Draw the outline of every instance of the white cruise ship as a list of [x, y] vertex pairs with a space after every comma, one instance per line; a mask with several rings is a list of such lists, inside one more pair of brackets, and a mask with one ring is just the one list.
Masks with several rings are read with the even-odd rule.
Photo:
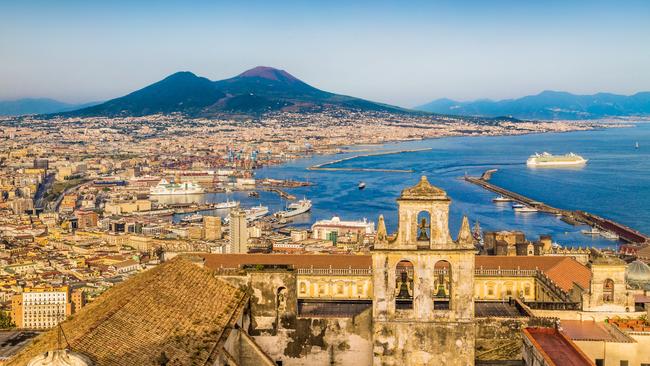
[[292, 203], [288, 205], [287, 210], [277, 212], [275, 215], [282, 218], [288, 218], [292, 217], [308, 212], [312, 207], [312, 201], [305, 198], [297, 202]]
[[188, 182], [179, 184], [170, 182], [163, 178], [156, 186], [150, 188], [150, 195], [180, 195], [197, 194], [201, 194], [205, 192], [204, 188], [193, 182]]
[[573, 153], [569, 153], [564, 155], [553, 155], [547, 152], [540, 154], [536, 153], [528, 158], [526, 162], [528, 166], [538, 167], [555, 166], [571, 166], [582, 165], [586, 164], [588, 160], [583, 158], [579, 155]]

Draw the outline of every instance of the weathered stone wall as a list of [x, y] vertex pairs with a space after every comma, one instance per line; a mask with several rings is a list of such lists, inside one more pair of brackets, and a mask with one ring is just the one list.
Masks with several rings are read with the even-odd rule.
[[380, 322], [374, 326], [374, 365], [400, 366], [423, 365], [451, 365], [465, 366], [474, 364], [474, 323], [463, 323], [443, 322], [439, 323], [387, 322]]
[[320, 366], [341, 365], [368, 366], [372, 364], [371, 312], [370, 308], [353, 318], [301, 318], [285, 319], [276, 335], [260, 335], [254, 337], [258, 345], [275, 361], [282, 361], [284, 365], [309, 365]]

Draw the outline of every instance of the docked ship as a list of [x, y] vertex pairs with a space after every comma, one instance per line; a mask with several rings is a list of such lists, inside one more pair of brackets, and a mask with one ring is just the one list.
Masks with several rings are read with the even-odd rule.
[[269, 209], [268, 206], [263, 206], [260, 204], [259, 206], [255, 206], [249, 209], [245, 210], [246, 218], [249, 221], [253, 221], [265, 216], [269, 213]]
[[237, 207], [241, 204], [240, 203], [239, 201], [233, 201], [227, 200], [226, 202], [222, 202], [218, 203], [215, 205], [215, 209], [228, 209]]
[[205, 192], [204, 188], [193, 182], [177, 183], [169, 182], [163, 178], [156, 186], [150, 188], [150, 195], [180, 195], [197, 194], [201, 194]]
[[305, 198], [297, 202], [292, 203], [287, 206], [287, 210], [277, 212], [275, 215], [281, 218], [288, 218], [292, 217], [308, 212], [312, 207], [312, 201]]
[[200, 214], [196, 213], [184, 217], [180, 220], [183, 222], [189, 223], [200, 222], [203, 220], [203, 216]]
[[528, 166], [538, 167], [555, 166], [573, 166], [582, 165], [586, 164], [588, 160], [583, 158], [579, 155], [572, 153], [561, 155], [553, 155], [547, 152], [544, 152], [541, 154], [536, 153], [528, 158], [526, 162]]

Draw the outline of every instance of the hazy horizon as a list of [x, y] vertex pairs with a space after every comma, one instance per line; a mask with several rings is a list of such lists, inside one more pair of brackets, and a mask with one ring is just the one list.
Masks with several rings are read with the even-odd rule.
[[0, 101], [24, 98], [50, 98], [70, 103], [81, 103], [106, 100], [121, 96], [159, 80], [177, 71], [189, 71], [212, 80], [226, 79], [258, 65], [282, 69], [309, 84], [323, 90], [411, 108], [443, 97], [463, 101], [479, 99], [507, 99], [536, 94], [544, 90], [566, 91], [576, 94], [611, 93], [629, 95], [650, 89], [650, 48], [646, 44], [650, 34], [650, 2], [626, 1], [614, 3], [579, 1], [574, 2], [546, 1], [532, 4], [513, 1], [481, 2], [372, 2], [282, 2], [273, 4], [251, 1], [236, 4], [200, 1], [189, 4], [180, 1], [88, 3], [82, 1], [30, 2], [7, 1], [0, 4], [0, 47], [3, 51], [0, 72]]

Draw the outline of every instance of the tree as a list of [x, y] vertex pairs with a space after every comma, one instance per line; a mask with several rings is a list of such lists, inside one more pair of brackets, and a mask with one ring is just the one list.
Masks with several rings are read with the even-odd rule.
[[5, 312], [0, 312], [0, 329], [5, 329], [14, 328], [15, 324], [12, 320], [10, 315]]

